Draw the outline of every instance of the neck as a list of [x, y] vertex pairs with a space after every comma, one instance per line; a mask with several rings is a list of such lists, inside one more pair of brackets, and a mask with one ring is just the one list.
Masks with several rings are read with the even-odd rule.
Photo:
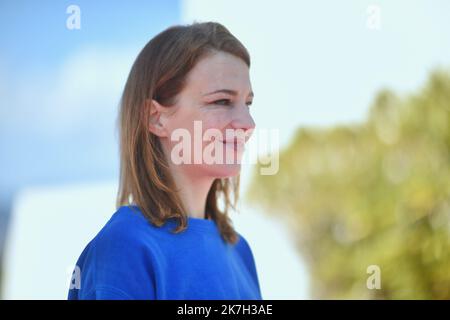
[[188, 216], [196, 218], [205, 219], [206, 215], [205, 213], [207, 196], [214, 180], [214, 177], [208, 177], [200, 176], [194, 172], [190, 172], [189, 170], [181, 170], [182, 167], [170, 164], [171, 169], [171, 173], [174, 179], [176, 186], [179, 190], [179, 195], [183, 205], [186, 210]]

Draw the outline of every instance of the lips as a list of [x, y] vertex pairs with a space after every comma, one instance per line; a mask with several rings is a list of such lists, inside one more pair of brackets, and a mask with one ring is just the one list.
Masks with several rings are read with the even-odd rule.
[[223, 143], [232, 143], [245, 144], [246, 140], [241, 138], [235, 137], [233, 138], [228, 140], [224, 139], [226, 140], [219, 140]]
[[232, 139], [234, 140], [222, 140], [221, 142], [228, 147], [234, 148], [236, 151], [238, 148], [242, 149], [244, 148], [245, 142], [241, 140], [237, 139]]

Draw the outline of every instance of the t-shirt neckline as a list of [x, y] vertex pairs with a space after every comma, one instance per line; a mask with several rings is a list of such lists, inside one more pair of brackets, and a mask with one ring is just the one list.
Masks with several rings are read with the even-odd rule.
[[[213, 231], [217, 231], [217, 226], [215, 221], [211, 219], [201, 218], [189, 216], [187, 218], [187, 222], [188, 224], [187, 229], [199, 229], [207, 231], [209, 230]], [[169, 218], [166, 222], [174, 225], [174, 227], [177, 223], [174, 218]], [[138, 205], [128, 205], [128, 207], [133, 207], [138, 210], [141, 214], [143, 217], [143, 214]]]

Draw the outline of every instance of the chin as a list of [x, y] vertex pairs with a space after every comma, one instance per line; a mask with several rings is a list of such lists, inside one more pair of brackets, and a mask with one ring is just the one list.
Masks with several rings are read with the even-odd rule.
[[233, 177], [239, 175], [241, 170], [241, 164], [226, 164], [218, 165], [214, 164], [216, 165], [209, 165], [207, 171], [208, 169], [208, 174], [217, 178], [222, 178]]

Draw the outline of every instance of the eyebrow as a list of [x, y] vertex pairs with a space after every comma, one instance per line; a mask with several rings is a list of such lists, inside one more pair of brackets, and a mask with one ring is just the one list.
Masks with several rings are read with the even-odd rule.
[[[206, 96], [211, 95], [217, 93], [225, 93], [233, 96], [237, 96], [238, 94], [238, 92], [234, 90], [228, 89], [220, 89], [212, 92], [208, 93], [203, 96]], [[252, 90], [249, 94], [249, 97], [254, 97], [254, 93]]]

